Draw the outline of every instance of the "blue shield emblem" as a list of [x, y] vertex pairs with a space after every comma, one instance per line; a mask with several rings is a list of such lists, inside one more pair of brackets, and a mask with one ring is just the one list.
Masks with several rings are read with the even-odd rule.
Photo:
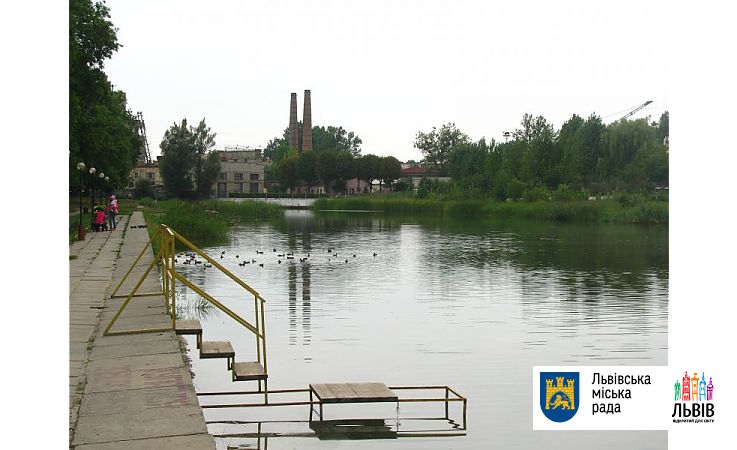
[[540, 372], [540, 404], [542, 411], [547, 418], [555, 422], [564, 422], [569, 420], [576, 414], [579, 404], [579, 372]]

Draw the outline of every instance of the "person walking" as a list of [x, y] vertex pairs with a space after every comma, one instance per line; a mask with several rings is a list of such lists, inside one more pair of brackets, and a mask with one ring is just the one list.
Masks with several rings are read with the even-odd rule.
[[109, 198], [110, 202], [109, 207], [109, 212], [108, 219], [111, 231], [116, 228], [116, 223], [115, 219], [118, 212], [118, 203], [116, 198], [113, 193]]

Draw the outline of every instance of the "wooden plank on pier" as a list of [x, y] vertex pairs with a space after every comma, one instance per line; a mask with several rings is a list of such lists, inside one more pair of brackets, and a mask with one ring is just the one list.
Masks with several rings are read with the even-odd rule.
[[328, 383], [326, 384], [310, 384], [310, 388], [317, 396], [321, 403], [353, 403], [376, 402], [388, 402], [397, 401], [398, 397], [382, 383]]
[[202, 326], [198, 320], [177, 320], [176, 325], [176, 333], [180, 335], [202, 335]]
[[200, 351], [200, 358], [234, 358], [235, 354], [234, 350], [230, 342], [226, 341], [206, 341], [202, 343]]
[[239, 381], [258, 380], [265, 379], [269, 376], [265, 371], [261, 363], [257, 362], [239, 362], [233, 364], [233, 373], [235, 381]]

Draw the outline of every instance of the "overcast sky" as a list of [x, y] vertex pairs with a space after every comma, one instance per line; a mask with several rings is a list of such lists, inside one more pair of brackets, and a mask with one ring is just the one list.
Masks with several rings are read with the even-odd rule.
[[297, 92], [299, 117], [302, 121], [303, 90], [312, 90], [313, 125], [336, 125], [355, 132], [363, 139], [362, 154], [393, 155], [402, 161], [422, 158], [413, 144], [416, 133], [451, 121], [473, 138], [501, 139], [505, 130], [514, 131], [525, 112], [543, 115], [557, 128], [574, 113], [585, 116], [595, 112], [611, 122], [619, 117], [609, 115], [651, 100], [655, 101], [636, 116], [657, 119], [668, 106], [667, 84], [666, 19], [663, 2], [521, 1], [496, 2], [486, 1], [259, 1], [107, 0], [122, 47], [105, 66], [111, 82], [127, 93], [130, 110], [144, 112], [152, 155], [159, 155], [159, 143], [167, 127], [185, 117], [193, 124], [204, 117], [216, 135], [217, 148], [227, 145], [263, 146], [288, 126], [290, 93]]

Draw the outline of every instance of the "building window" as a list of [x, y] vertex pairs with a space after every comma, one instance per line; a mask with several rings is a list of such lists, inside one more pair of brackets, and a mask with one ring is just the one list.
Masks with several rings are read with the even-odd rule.
[[235, 183], [235, 192], [239, 193], [243, 193], [243, 183]]
[[147, 176], [149, 181], [153, 181], [154, 179], [154, 173], [150, 172], [146, 174], [148, 175]]
[[234, 180], [243, 180], [243, 173], [235, 173], [234, 176]]
[[258, 181], [259, 179], [259, 174], [257, 173], [251, 173], [250, 176], [250, 180], [253, 181]]
[[259, 187], [258, 183], [250, 183], [250, 192], [253, 193], [258, 193], [259, 191]]
[[227, 180], [227, 173], [223, 172], [221, 172], [220, 175], [220, 180]]

